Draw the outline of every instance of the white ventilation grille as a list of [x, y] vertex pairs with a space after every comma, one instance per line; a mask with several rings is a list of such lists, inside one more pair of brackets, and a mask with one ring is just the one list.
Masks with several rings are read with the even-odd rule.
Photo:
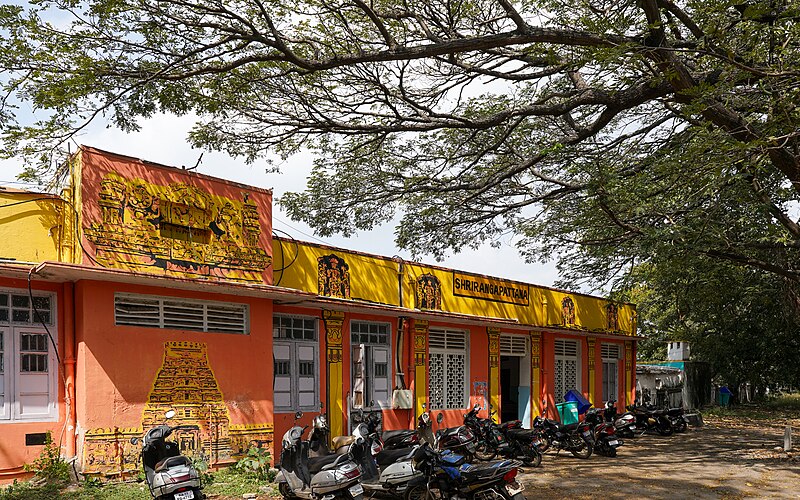
[[527, 353], [527, 340], [525, 336], [519, 335], [500, 335], [500, 354], [506, 356], [517, 356], [524, 357]]
[[567, 340], [555, 340], [554, 350], [556, 356], [575, 357], [577, 356], [577, 341]]
[[601, 358], [605, 360], [616, 360], [620, 358], [620, 349], [618, 345], [614, 344], [601, 344]]
[[115, 297], [115, 325], [121, 325], [220, 333], [249, 334], [249, 311], [247, 304], [239, 304], [210, 301], [188, 300], [140, 295], [118, 294]]
[[461, 331], [443, 330], [431, 330], [429, 337], [429, 349], [451, 349], [466, 350], [467, 337], [465, 332]]

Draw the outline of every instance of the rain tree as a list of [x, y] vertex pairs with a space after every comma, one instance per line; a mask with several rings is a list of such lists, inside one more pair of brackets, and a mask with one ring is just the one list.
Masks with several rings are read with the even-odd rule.
[[199, 118], [188, 139], [196, 146], [225, 152], [254, 162], [272, 151], [287, 156], [303, 148], [317, 153], [307, 190], [279, 199], [292, 217], [306, 221], [324, 235], [370, 229], [399, 216], [395, 236], [400, 247], [437, 256], [511, 235], [529, 259], [559, 258], [566, 279], [610, 283], [651, 259], [703, 258], [799, 283], [797, 203], [800, 192], [800, 111], [800, 9], [786, 0], [295, 0], [40, 0], [0, 7], [0, 62], [2, 154], [29, 160], [29, 176], [56, 176], [64, 145], [92, 121], [101, 120], [124, 130], [136, 130], [140, 119], [157, 113], [194, 114]]

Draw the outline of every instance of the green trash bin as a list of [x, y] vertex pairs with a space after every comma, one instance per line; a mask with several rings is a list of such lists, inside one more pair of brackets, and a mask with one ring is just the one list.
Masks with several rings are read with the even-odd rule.
[[579, 418], [578, 407], [579, 403], [576, 401], [570, 401], [563, 403], [557, 403], [556, 406], [562, 424], [567, 425], [577, 423], [579, 422]]
[[730, 400], [731, 394], [727, 393], [719, 393], [719, 402], [720, 406], [724, 407], [728, 407], [730, 403]]

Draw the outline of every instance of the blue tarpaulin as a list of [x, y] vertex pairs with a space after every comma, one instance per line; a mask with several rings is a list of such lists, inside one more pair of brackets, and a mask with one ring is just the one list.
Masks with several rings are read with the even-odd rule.
[[564, 400], [568, 402], [570, 401], [574, 401], [578, 403], [578, 410], [579, 414], [584, 414], [592, 405], [581, 393], [573, 389], [568, 391], [564, 396]]

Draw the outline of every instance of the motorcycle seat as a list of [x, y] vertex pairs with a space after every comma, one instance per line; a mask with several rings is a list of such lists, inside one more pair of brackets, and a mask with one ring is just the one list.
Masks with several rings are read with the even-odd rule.
[[409, 436], [413, 435], [418, 431], [414, 430], [403, 429], [399, 430], [390, 430], [382, 432], [382, 438], [384, 442], [386, 442], [394, 439], [401, 440]]
[[191, 461], [185, 456], [180, 455], [176, 456], [168, 457], [156, 463], [154, 470], [156, 473], [161, 472], [170, 468], [178, 466], [191, 465]]
[[332, 442], [334, 450], [338, 450], [353, 443], [356, 437], [352, 436], [340, 436], [333, 438]]
[[500, 462], [480, 463], [474, 464], [462, 465], [459, 470], [466, 479], [473, 478], [483, 478], [488, 477], [501, 476], [511, 468], [511, 462], [505, 461]]
[[442, 437], [454, 435], [457, 435], [460, 428], [459, 427], [455, 427], [453, 428], [447, 428], [440, 431], [438, 432], [442, 433], [439, 435]]
[[571, 431], [577, 429], [578, 425], [578, 423], [571, 423], [573, 424], [563, 425], [563, 429], [566, 431]]
[[520, 420], [514, 420], [512, 421], [504, 422], [500, 424], [500, 428], [504, 430], [513, 429], [519, 429], [523, 426]]
[[407, 461], [411, 459], [416, 448], [401, 448], [397, 449], [385, 449], [376, 455], [376, 460], [379, 466], [383, 467], [393, 463]]
[[332, 464], [338, 459], [345, 455], [338, 455], [334, 454], [321, 457], [310, 458], [308, 461], [308, 468], [309, 472], [313, 475], [321, 471], [324, 467]]
[[515, 429], [508, 429], [506, 432], [509, 437], [520, 440], [532, 440], [535, 435], [535, 431], [531, 429], [519, 429], [513, 428]]

